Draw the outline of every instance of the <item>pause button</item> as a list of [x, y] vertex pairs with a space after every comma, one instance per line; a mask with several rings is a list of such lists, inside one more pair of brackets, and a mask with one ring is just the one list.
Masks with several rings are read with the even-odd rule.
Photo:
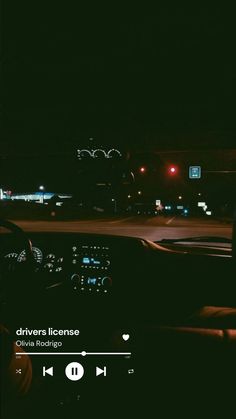
[[75, 362], [72, 362], [66, 366], [65, 373], [68, 379], [69, 379], [73, 381], [77, 381], [81, 379], [84, 374], [84, 370], [83, 366], [79, 363]]

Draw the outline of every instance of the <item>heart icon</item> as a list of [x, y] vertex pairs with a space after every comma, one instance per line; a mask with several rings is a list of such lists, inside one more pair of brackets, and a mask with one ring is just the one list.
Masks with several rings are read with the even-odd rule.
[[124, 341], [127, 341], [129, 339], [130, 335], [128, 334], [123, 334], [122, 337]]

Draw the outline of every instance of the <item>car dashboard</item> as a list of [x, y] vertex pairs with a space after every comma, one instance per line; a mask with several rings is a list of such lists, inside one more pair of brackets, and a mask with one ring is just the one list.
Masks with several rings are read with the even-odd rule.
[[[75, 295], [108, 295], [112, 294], [113, 289], [117, 289], [118, 283], [122, 282], [124, 287], [127, 288], [125, 281], [129, 281], [134, 276], [140, 274], [140, 268], [145, 262], [145, 254], [150, 246], [149, 242], [142, 239], [102, 235], [71, 233], [49, 233], [31, 233], [29, 237], [31, 243], [34, 262], [33, 270], [34, 276], [40, 278], [47, 289], [55, 287], [59, 284], [64, 284], [73, 291]], [[26, 264], [26, 252], [22, 247], [22, 243], [12, 242], [12, 238], [10, 234], [4, 234], [3, 247], [3, 251], [5, 263], [17, 267]]]
[[[230, 289], [234, 284], [234, 277], [231, 273], [234, 266], [229, 249], [219, 249], [215, 250], [206, 246], [197, 247], [193, 244], [186, 245], [160, 244], [139, 238], [98, 234], [50, 232], [33, 232], [28, 235], [31, 242], [34, 262], [30, 272], [31, 277], [28, 283], [33, 290], [39, 283], [41, 288], [55, 294], [61, 295], [61, 299], [83, 297], [93, 299], [111, 297], [116, 304], [131, 312], [129, 308], [131, 305], [137, 316], [148, 317], [158, 316], [163, 309], [165, 313], [173, 311], [173, 316], [186, 307], [190, 311], [201, 305], [226, 303], [233, 297]], [[26, 264], [26, 255], [21, 243], [11, 233], [1, 234], [2, 240], [2, 252], [5, 262], [23, 283], [23, 269]], [[139, 309], [149, 300], [148, 306], [145, 311]], [[224, 287], [221, 283], [224, 276]]]
[[[110, 357], [106, 358], [106, 368], [113, 373], [102, 383], [94, 376], [94, 369], [105, 365], [101, 357], [89, 358], [81, 354], [81, 362], [87, 372], [85, 385], [81, 390], [86, 412], [93, 388], [93, 397], [98, 404], [104, 395], [114, 401], [120, 393], [129, 398], [131, 385], [136, 400], [136, 388], [140, 390], [139, 398], [144, 397], [148, 405], [156, 402], [156, 386], [143, 386], [148, 380], [152, 382], [158, 377], [158, 391], [168, 400], [170, 392], [174, 397], [179, 386], [178, 377], [182, 375], [191, 386], [182, 387], [185, 392], [190, 388], [189, 400], [196, 378], [202, 374], [208, 378], [215, 369], [215, 359], [222, 369], [222, 382], [224, 382], [229, 355], [234, 355], [236, 336], [232, 331], [235, 327], [235, 315], [223, 319], [205, 316], [193, 316], [199, 308], [209, 305], [235, 307], [235, 265], [228, 252], [218, 249], [216, 254], [208, 247], [181, 246], [172, 244], [161, 245], [144, 239], [97, 234], [46, 232], [29, 233], [34, 259], [34, 263], [25, 282], [24, 275], [27, 264], [25, 250], [15, 236], [8, 233], [0, 235], [3, 258], [7, 265], [13, 268], [13, 275], [9, 277], [9, 297], [3, 312], [3, 322], [9, 330], [39, 330], [80, 329], [80, 337], [63, 337], [63, 348], [66, 353], [74, 350], [125, 353], [121, 358]], [[52, 412], [60, 412], [62, 408], [78, 411], [73, 403], [77, 398], [77, 390], [69, 386], [64, 377], [58, 376], [52, 381], [40, 377], [42, 366], [38, 355], [32, 361], [37, 386], [29, 409], [33, 410], [38, 391], [38, 376], [40, 381], [40, 395], [46, 399]], [[48, 358], [55, 370], [63, 372], [66, 362], [71, 362], [73, 356]], [[46, 351], [43, 345], [37, 351]], [[212, 374], [212, 383], [218, 383]], [[206, 379], [206, 394], [209, 385]]]

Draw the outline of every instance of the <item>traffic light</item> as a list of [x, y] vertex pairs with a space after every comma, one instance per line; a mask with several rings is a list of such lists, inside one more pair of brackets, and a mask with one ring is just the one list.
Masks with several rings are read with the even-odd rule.
[[143, 174], [146, 172], [146, 167], [145, 166], [141, 166], [139, 169], [139, 171], [142, 175]]
[[169, 175], [173, 176], [177, 174], [178, 172], [178, 167], [175, 165], [171, 165], [168, 167], [168, 171]]

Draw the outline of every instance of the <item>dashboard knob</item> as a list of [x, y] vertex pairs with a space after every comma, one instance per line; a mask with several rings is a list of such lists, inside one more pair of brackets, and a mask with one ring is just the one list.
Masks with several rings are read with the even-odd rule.
[[107, 287], [111, 287], [112, 285], [112, 281], [111, 277], [106, 276], [104, 277], [103, 277], [101, 282], [103, 286], [107, 288]]
[[76, 273], [71, 276], [71, 281], [78, 283], [80, 282], [80, 278], [79, 274], [76, 274]]

